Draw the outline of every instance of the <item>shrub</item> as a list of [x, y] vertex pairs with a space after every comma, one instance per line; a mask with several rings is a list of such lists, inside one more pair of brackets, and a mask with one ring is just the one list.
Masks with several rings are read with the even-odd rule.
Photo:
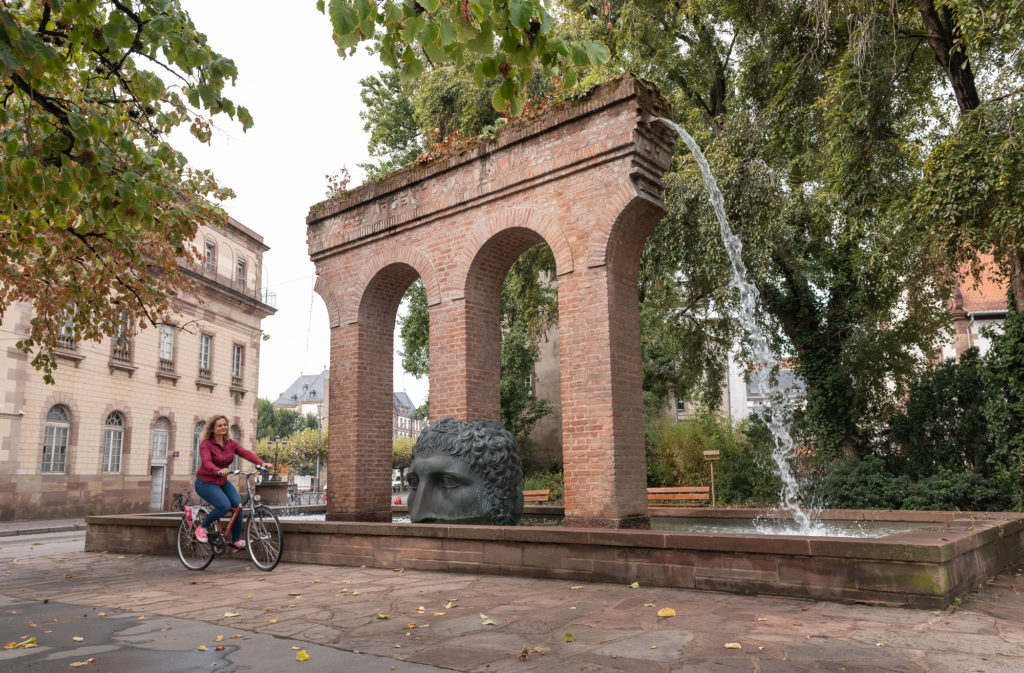
[[911, 481], [906, 475], [894, 475], [887, 470], [884, 462], [876, 456], [870, 456], [860, 461], [847, 461], [833, 464], [823, 477], [814, 484], [813, 491], [815, 501], [828, 508], [869, 509], [900, 509], [911, 485]]
[[715, 464], [716, 490], [717, 500], [723, 504], [773, 503], [778, 501], [781, 490], [781, 480], [777, 475], [771, 455], [773, 441], [768, 425], [758, 420], [747, 420], [740, 427], [741, 433], [736, 442], [726, 445], [722, 451], [720, 460]]
[[536, 472], [523, 478], [522, 490], [539, 490], [550, 489], [549, 502], [560, 502], [563, 498], [563, 474], [560, 472], [550, 472], [546, 473]]

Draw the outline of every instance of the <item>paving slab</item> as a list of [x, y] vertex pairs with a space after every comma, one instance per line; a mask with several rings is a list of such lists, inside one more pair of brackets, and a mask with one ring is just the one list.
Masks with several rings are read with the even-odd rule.
[[[843, 671], [917, 673], [1020, 673], [1024, 668], [1024, 582], [1016, 572], [1004, 574], [949, 610], [902, 609], [672, 589], [499, 576], [282, 563], [273, 573], [259, 572], [242, 558], [219, 558], [204, 572], [187, 571], [172, 557], [90, 553], [49, 542], [14, 560], [0, 543], [0, 642], [15, 642], [36, 636], [39, 648], [0, 650], [0, 673], [68, 671], [70, 664], [92, 658], [106, 666], [85, 671], [267, 671], [299, 666], [296, 647], [311, 656], [296, 671], [464, 671], [468, 673], [622, 673]], [[662, 607], [674, 608], [676, 617], [658, 618]]]

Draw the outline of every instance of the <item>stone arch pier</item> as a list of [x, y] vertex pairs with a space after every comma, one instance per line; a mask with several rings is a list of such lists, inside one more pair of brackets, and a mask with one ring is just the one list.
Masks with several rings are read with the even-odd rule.
[[424, 166], [413, 166], [313, 206], [307, 219], [309, 251], [319, 277], [316, 289], [329, 307], [331, 334], [329, 409], [329, 520], [390, 521], [391, 409], [394, 322], [401, 295], [419, 277], [425, 282], [430, 312], [430, 417], [499, 420], [499, 349], [498, 298], [503, 280], [518, 255], [536, 243], [546, 242], [555, 254], [558, 291], [560, 375], [566, 525], [582, 527], [647, 527], [637, 276], [639, 255], [646, 237], [664, 213], [661, 179], [669, 166], [674, 137], [657, 121], [668, 109], [652, 85], [624, 75], [581, 98], [504, 127], [495, 139]]

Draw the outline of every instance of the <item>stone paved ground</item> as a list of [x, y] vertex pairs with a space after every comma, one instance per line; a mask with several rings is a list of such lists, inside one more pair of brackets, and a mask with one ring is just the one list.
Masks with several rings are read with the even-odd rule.
[[[269, 671], [273, 670], [534, 672], [725, 672], [858, 671], [1022, 673], [1024, 664], [1024, 577], [1005, 573], [958, 606], [942, 612], [641, 587], [401, 570], [285, 564], [264, 574], [242, 560], [219, 558], [204, 572], [187, 572], [175, 558], [68, 552], [45, 555], [41, 548], [16, 560], [0, 553], [0, 640], [6, 642], [34, 634], [41, 646], [36, 650], [0, 650], [0, 673], [30, 671], [106, 671], [104, 657], [151, 658], [153, 671]], [[75, 627], [92, 628], [103, 643], [89, 667], [68, 668], [69, 663], [86, 658], [89, 643], [76, 643], [55, 627], [77, 612]], [[218, 652], [215, 635], [243, 635]], [[300, 665], [293, 648], [305, 649], [312, 659]], [[660, 608], [674, 608], [676, 617], [657, 617]], [[102, 619], [119, 626], [100, 629]], [[109, 671], [134, 670], [110, 664]]]

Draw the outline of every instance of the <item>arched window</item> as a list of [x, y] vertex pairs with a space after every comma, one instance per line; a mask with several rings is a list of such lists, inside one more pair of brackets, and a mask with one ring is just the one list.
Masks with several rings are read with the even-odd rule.
[[125, 424], [124, 417], [118, 412], [111, 412], [107, 417], [105, 423], [103, 452], [101, 472], [121, 472], [121, 466]]
[[66, 468], [66, 461], [71, 417], [68, 408], [62, 405], [55, 405], [47, 412], [41, 471], [45, 473], [64, 473]]
[[155, 422], [152, 438], [152, 458], [153, 462], [162, 463], [166, 461], [168, 453], [170, 429], [170, 423], [167, 418], [161, 417]]
[[199, 448], [202, 441], [202, 434], [205, 427], [205, 422], [199, 421], [196, 425], [194, 431], [193, 459], [192, 464], [192, 471], [193, 473], [197, 472], [201, 464], [201, 460]]

